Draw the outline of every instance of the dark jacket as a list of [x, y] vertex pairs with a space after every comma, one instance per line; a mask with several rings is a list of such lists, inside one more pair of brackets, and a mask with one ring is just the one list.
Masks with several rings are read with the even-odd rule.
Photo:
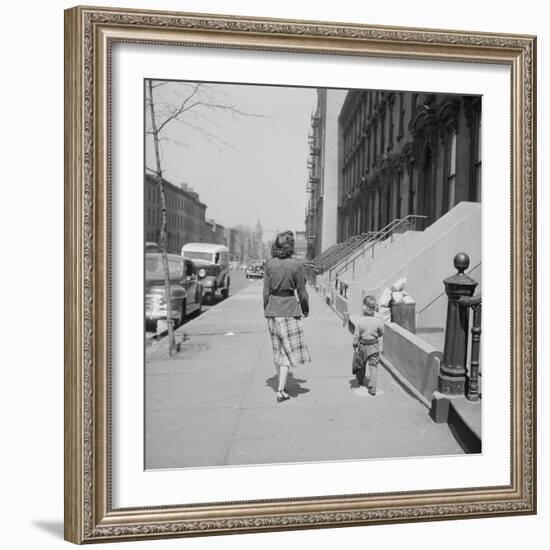
[[264, 281], [263, 300], [265, 317], [300, 317], [309, 315], [309, 300], [305, 283], [305, 275], [302, 263], [292, 258], [272, 258], [266, 262], [264, 274]]

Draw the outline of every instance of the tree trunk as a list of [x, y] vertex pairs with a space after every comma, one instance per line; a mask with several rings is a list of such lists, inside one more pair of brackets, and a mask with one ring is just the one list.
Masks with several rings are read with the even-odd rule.
[[172, 309], [169, 270], [167, 254], [167, 220], [166, 201], [162, 176], [162, 170], [159, 151], [159, 147], [158, 132], [156, 123], [153, 96], [152, 80], [148, 80], [152, 130], [155, 149], [156, 169], [156, 174], [160, 191], [162, 209], [162, 213], [160, 235], [160, 243], [162, 261], [164, 278], [164, 285], [166, 308], [166, 318], [168, 334], [169, 355], [175, 355], [177, 351], [175, 340], [174, 327], [171, 318]]

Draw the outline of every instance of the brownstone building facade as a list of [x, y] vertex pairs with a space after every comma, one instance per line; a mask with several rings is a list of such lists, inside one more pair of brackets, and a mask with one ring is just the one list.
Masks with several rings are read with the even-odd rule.
[[[180, 253], [183, 245], [188, 242], [196, 242], [201, 241], [205, 230], [205, 219], [206, 205], [199, 200], [199, 195], [183, 182], [180, 186], [174, 185], [164, 179], [164, 184], [167, 212], [167, 249], [169, 253]], [[157, 178], [148, 174], [145, 179], [145, 240], [160, 243], [160, 231], [162, 215], [160, 192]]]
[[368, 90], [350, 90], [347, 95], [339, 117], [340, 135], [340, 146], [338, 194], [338, 242], [342, 241], [352, 235], [369, 231], [378, 231], [395, 219], [414, 214], [426, 216], [428, 225], [443, 215], [460, 201], [481, 201], [481, 98], [477, 96], [466, 96]]
[[205, 220], [201, 241], [209, 243], [213, 243], [223, 245], [227, 245], [226, 236], [226, 228], [212, 219]]

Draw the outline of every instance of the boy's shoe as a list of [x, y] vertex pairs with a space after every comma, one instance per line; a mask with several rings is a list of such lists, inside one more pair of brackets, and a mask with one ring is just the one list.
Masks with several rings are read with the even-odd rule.
[[376, 388], [370, 387], [368, 389], [368, 393], [373, 396], [377, 395], [376, 394]]

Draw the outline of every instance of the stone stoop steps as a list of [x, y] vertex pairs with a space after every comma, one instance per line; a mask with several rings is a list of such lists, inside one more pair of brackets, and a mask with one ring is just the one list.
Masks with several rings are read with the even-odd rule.
[[468, 254], [471, 262], [468, 274], [481, 283], [481, 207], [479, 203], [461, 202], [450, 211], [423, 231], [418, 233], [406, 246], [399, 246], [399, 240], [381, 257], [365, 265], [366, 277], [351, 283], [348, 292], [348, 311], [349, 315], [360, 314], [362, 297], [367, 294], [380, 296], [384, 288], [392, 284], [401, 277], [407, 277], [406, 289], [416, 302], [417, 327], [440, 327], [444, 325], [446, 308], [443, 279], [453, 274], [452, 262], [455, 254], [462, 251]]

